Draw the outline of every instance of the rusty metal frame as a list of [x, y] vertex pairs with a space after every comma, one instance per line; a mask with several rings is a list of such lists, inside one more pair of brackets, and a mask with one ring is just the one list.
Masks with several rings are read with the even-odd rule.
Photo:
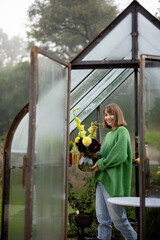
[[24, 106], [16, 116], [13, 121], [7, 133], [7, 135], [5, 139], [4, 148], [3, 159], [4, 159], [3, 178], [2, 188], [3, 188], [2, 208], [1, 225], [1, 239], [6, 240], [8, 239], [8, 228], [9, 210], [9, 199], [10, 181], [10, 168], [11, 168], [10, 164], [11, 146], [14, 135], [15, 132], [19, 124], [24, 117], [28, 112], [29, 108], [29, 104], [28, 104]]
[[140, 165], [140, 240], [145, 240], [145, 159], [146, 161], [145, 156], [145, 72], [146, 62], [149, 61], [156, 61], [160, 62], [160, 56], [147, 55], [143, 55], [143, 53], [140, 57], [140, 160], [141, 158]]
[[[63, 65], [68, 68], [68, 83], [67, 90], [66, 109], [69, 110], [69, 106], [70, 84], [70, 64], [67, 63], [63, 61], [57, 57], [46, 52], [46, 51], [42, 50], [35, 46], [31, 48], [31, 72], [30, 89], [29, 98], [30, 102], [29, 109], [29, 128], [28, 145], [27, 158], [26, 179], [26, 198], [25, 219], [25, 225], [24, 238], [25, 240], [32, 239], [32, 223], [33, 215], [32, 217], [33, 211], [33, 178], [34, 164], [33, 159], [34, 161], [35, 145], [35, 133], [36, 113], [37, 95], [38, 73], [38, 54], [40, 54], [49, 58], [52, 60], [57, 62]], [[67, 130], [66, 139], [66, 162], [68, 162], [68, 158], [69, 152], [68, 153], [69, 145], [69, 111], [67, 111], [66, 120], [65, 118], [66, 124], [66, 132]], [[67, 211], [67, 188], [68, 176], [67, 172], [68, 170], [66, 168], [66, 175], [65, 190], [66, 198], [65, 211]], [[67, 232], [67, 218], [64, 219], [65, 233], [64, 232], [65, 236]]]

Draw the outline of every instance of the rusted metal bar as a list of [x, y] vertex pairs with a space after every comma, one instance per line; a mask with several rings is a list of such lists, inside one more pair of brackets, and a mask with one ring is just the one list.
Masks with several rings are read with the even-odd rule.
[[79, 63], [73, 63], [72, 65], [72, 69], [102, 69], [119, 68], [139, 68], [139, 60], [108, 60], [104, 60], [102, 61], [83, 61]]
[[32, 47], [31, 52], [31, 73], [29, 99], [30, 103], [29, 108], [29, 124], [28, 145], [27, 155], [26, 176], [26, 194], [25, 215], [25, 220], [24, 235], [24, 239], [27, 240], [32, 239], [32, 225], [33, 195], [33, 167], [34, 169], [33, 163], [35, 152], [35, 132], [36, 112], [37, 92], [37, 88], [38, 68], [38, 58], [37, 60], [38, 49], [34, 47]]
[[62, 60], [56, 56], [44, 50], [37, 47], [38, 46], [33, 46], [31, 51], [35, 53], [36, 54], [43, 54], [41, 55], [45, 56], [50, 59], [56, 61], [56, 62], [61, 64], [67, 67], [69, 66], [69, 62], [68, 64], [67, 62]]
[[[97, 109], [97, 122], [100, 123], [100, 106], [98, 106]], [[97, 136], [98, 141], [102, 142], [101, 141], [101, 138], [100, 125], [97, 132], [98, 133]]]
[[142, 55], [140, 57], [140, 240], [145, 240], [145, 169], [144, 165], [145, 151], [144, 147], [145, 145], [145, 57], [146, 56]]
[[67, 86], [66, 107], [67, 111], [66, 112], [66, 144], [66, 158], [65, 165], [66, 163], [65, 170], [66, 168], [65, 175], [66, 173], [65, 182], [65, 197], [66, 195], [65, 202], [65, 215], [64, 219], [65, 233], [65, 239], [67, 239], [67, 230], [68, 214], [68, 171], [69, 155], [69, 147], [70, 125], [70, 97], [71, 81], [71, 65], [69, 65], [68, 72], [68, 82]]

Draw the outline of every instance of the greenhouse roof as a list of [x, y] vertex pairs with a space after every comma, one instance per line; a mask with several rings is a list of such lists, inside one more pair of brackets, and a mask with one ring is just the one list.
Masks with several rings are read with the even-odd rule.
[[136, 1], [133, 1], [116, 19], [93, 40], [71, 63], [72, 64], [71, 79], [71, 96], [70, 119], [70, 129], [71, 133], [75, 129], [74, 122], [73, 109], [81, 108], [75, 111], [82, 121], [86, 119], [94, 110], [124, 82], [128, 77], [134, 73], [134, 69], [139, 67], [139, 58], [141, 54], [160, 55], [160, 46], [159, 42], [160, 36], [160, 22]]

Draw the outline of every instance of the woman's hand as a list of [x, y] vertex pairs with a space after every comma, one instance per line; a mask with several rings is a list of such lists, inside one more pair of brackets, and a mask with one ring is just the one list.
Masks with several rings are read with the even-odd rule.
[[94, 173], [98, 171], [99, 171], [99, 170], [98, 166], [97, 161], [93, 167], [91, 168], [94, 170], [90, 173]]

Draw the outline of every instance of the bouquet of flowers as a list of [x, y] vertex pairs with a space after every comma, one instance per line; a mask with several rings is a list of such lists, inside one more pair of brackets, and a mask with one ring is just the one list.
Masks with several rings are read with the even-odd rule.
[[95, 139], [96, 135], [96, 131], [98, 128], [98, 127], [94, 125], [99, 123], [95, 122], [91, 122], [91, 125], [88, 130], [89, 134], [87, 137], [86, 133], [87, 133], [84, 128], [84, 125], [81, 125], [81, 122], [79, 118], [77, 116], [76, 118], [75, 111], [78, 109], [74, 110], [73, 108], [73, 113], [75, 120], [75, 126], [77, 127], [78, 131], [78, 135], [75, 139], [75, 141], [73, 151], [74, 153], [74, 148], [77, 148], [80, 154], [81, 152], [83, 155], [78, 162], [78, 168], [82, 171], [88, 172], [91, 171], [93, 164], [93, 162], [90, 156], [90, 153], [95, 153], [100, 150], [101, 144]]

